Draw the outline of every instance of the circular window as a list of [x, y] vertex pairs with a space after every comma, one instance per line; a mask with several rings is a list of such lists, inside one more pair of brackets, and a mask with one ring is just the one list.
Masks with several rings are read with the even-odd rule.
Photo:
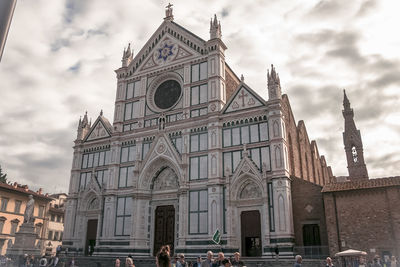
[[159, 85], [154, 95], [154, 102], [156, 106], [160, 109], [168, 109], [174, 106], [179, 99], [181, 95], [181, 87], [179, 83], [177, 81], [173, 80], [167, 80]]

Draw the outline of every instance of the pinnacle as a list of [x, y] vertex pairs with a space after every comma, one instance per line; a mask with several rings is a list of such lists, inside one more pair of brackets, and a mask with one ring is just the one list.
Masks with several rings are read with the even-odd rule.
[[349, 99], [348, 99], [344, 88], [343, 91], [344, 97], [343, 101], [343, 105], [345, 110], [350, 110], [350, 103]]

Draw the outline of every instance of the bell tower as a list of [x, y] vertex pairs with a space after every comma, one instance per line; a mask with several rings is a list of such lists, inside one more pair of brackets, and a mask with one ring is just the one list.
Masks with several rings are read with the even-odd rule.
[[368, 179], [368, 173], [363, 154], [363, 149], [362, 140], [360, 132], [356, 127], [354, 120], [354, 113], [352, 108], [350, 108], [350, 103], [344, 89], [344, 98], [343, 103], [344, 109], [342, 112], [345, 122], [343, 136], [344, 147], [345, 149], [347, 161], [347, 165], [350, 180], [363, 179]]

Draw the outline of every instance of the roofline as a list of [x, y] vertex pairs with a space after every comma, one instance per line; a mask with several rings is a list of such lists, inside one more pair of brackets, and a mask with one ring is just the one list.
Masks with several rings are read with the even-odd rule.
[[[41, 195], [36, 192], [30, 190], [23, 192], [25, 191], [22, 191], [18, 190], [11, 185], [7, 184], [6, 183], [7, 187], [3, 186], [4, 182], [2, 185], [0, 182], [0, 190], [3, 190], [15, 193], [19, 193], [19, 194], [27, 196], [31, 195], [35, 198], [41, 198], [50, 202], [50, 201], [54, 199], [49, 196]], [[11, 187], [8, 187], [9, 186]]]

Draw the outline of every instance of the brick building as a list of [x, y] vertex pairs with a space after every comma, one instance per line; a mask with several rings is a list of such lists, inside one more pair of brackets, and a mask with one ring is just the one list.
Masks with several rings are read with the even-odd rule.
[[353, 111], [350, 107], [350, 102], [344, 92], [344, 107], [343, 114], [345, 121], [345, 129], [343, 137], [349, 172], [349, 176], [340, 181], [328, 184], [324, 186], [322, 192], [324, 201], [329, 249], [330, 255], [333, 256], [338, 252], [351, 248], [366, 251], [371, 259], [376, 253], [383, 258], [385, 254], [391, 256], [391, 255], [400, 256], [400, 176], [375, 179], [368, 179], [368, 173], [363, 154], [363, 149], [360, 131], [356, 127], [353, 119], [354, 115]]

